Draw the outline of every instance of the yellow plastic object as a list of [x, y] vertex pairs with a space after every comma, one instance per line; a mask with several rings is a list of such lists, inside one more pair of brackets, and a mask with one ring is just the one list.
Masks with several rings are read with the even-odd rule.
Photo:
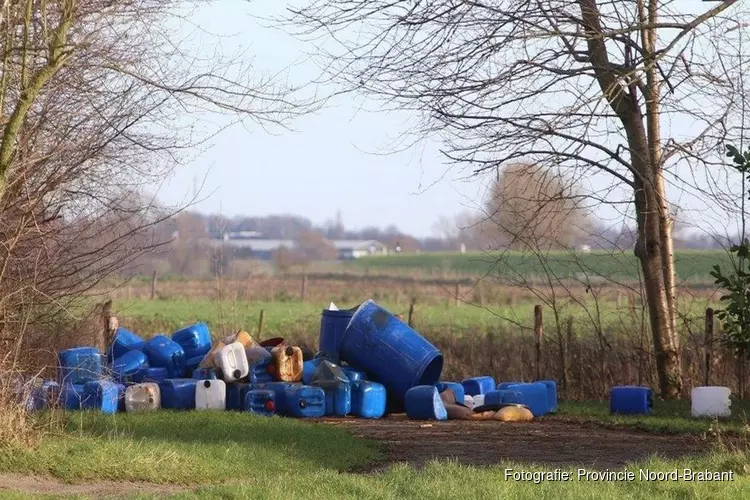
[[507, 406], [502, 408], [496, 412], [494, 418], [504, 422], [527, 422], [533, 420], [533, 415], [528, 408], [521, 406]]
[[199, 365], [199, 368], [216, 368], [217, 366], [214, 360], [214, 356], [216, 352], [220, 351], [225, 346], [224, 342], [220, 341], [214, 345], [209, 353], [208, 352]]
[[296, 346], [279, 346], [272, 349], [273, 363], [276, 369], [274, 375], [277, 381], [292, 382], [297, 382], [302, 379], [303, 369], [303, 355], [301, 349]]

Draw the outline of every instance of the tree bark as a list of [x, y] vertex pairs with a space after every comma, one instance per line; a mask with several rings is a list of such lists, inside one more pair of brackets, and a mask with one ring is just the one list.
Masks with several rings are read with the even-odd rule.
[[[670, 220], [662, 170], [659, 113], [660, 86], [655, 61], [655, 33], [647, 28], [641, 31], [646, 70], [646, 79], [642, 92], [646, 102], [646, 124], [637, 97], [638, 86], [628, 81], [609, 60], [606, 44], [602, 35], [601, 16], [595, 0], [579, 0], [584, 28], [586, 32], [589, 58], [604, 96], [622, 123], [626, 134], [632, 169], [634, 198], [638, 235], [635, 251], [642, 270], [654, 345], [661, 396], [666, 399], [678, 398], [682, 392], [682, 374], [679, 352], [679, 340], [676, 329], [676, 305], [674, 297], [674, 261]], [[641, 24], [656, 23], [657, 3], [651, 0], [647, 13], [643, 0], [639, 0], [638, 7]]]

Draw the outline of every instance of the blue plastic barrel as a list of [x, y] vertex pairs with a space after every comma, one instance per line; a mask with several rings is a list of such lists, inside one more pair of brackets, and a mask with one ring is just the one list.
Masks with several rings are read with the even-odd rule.
[[462, 384], [455, 382], [439, 382], [435, 385], [438, 390], [439, 394], [448, 389], [452, 390], [455, 396], [456, 403], [463, 405], [464, 403], [465, 390]]
[[555, 381], [551, 380], [542, 380], [537, 381], [546, 385], [547, 389], [549, 409], [550, 412], [556, 412], [558, 408], [557, 385]]
[[246, 392], [244, 406], [245, 411], [261, 415], [268, 416], [274, 415], [277, 411], [275, 402], [276, 392], [269, 389], [252, 389]]
[[366, 372], [375, 381], [382, 383], [387, 389], [389, 396], [403, 400], [408, 390], [414, 386], [427, 385], [432, 386], [439, 381], [443, 365], [443, 357], [440, 351], [414, 330], [370, 299], [358, 308], [352, 318], [341, 343], [340, 357], [352, 367]]
[[346, 310], [339, 310], [335, 311], [327, 310], [323, 310], [321, 316], [321, 322], [319, 338], [319, 353], [331, 362], [338, 363], [340, 356], [341, 343], [346, 329], [355, 313], [356, 308]]
[[145, 342], [142, 338], [126, 328], [121, 327], [116, 330], [112, 344], [108, 350], [107, 355], [110, 362], [116, 359], [130, 351], [135, 350], [141, 350], [145, 347]]
[[231, 411], [242, 411], [244, 407], [245, 398], [248, 391], [252, 388], [250, 384], [235, 382], [227, 384], [226, 389], [226, 410]]
[[376, 419], [380, 418], [385, 414], [386, 406], [386, 389], [382, 384], [370, 381], [362, 380], [351, 382], [351, 414], [363, 418]]
[[550, 410], [548, 396], [548, 390], [546, 385], [542, 383], [509, 383], [507, 384], [500, 384], [498, 388], [517, 392], [521, 394], [523, 400], [521, 404], [525, 405], [532, 413], [534, 417], [538, 417], [546, 415]]
[[614, 387], [610, 390], [610, 413], [615, 414], [628, 415], [640, 414], [647, 415], [651, 413], [653, 404], [653, 392], [649, 387], [631, 386], [620, 386]]
[[481, 376], [466, 379], [461, 382], [466, 395], [472, 396], [485, 394], [496, 389], [496, 386], [494, 378], [490, 376]]
[[157, 383], [170, 377], [166, 368], [162, 367], [150, 367], [137, 371], [133, 378], [134, 382], [138, 383], [147, 382], [155, 382]]
[[115, 359], [112, 365], [112, 370], [115, 380], [122, 382], [136, 382], [135, 378], [139, 371], [149, 368], [148, 358], [142, 351], [130, 351]]
[[506, 389], [498, 389], [500, 390], [491, 391], [484, 394], [484, 405], [513, 404], [524, 404], [522, 395], [520, 392]]
[[149, 365], [156, 367], [163, 367], [167, 369], [170, 378], [179, 378], [184, 376], [186, 369], [186, 360], [184, 351], [180, 345], [163, 335], [156, 335], [145, 344], [144, 351], [148, 357]]
[[59, 352], [58, 357], [57, 381], [62, 384], [83, 384], [89, 381], [96, 380], [101, 377], [103, 356], [98, 349], [90, 347], [77, 347]]
[[324, 389], [317, 387], [294, 385], [287, 388], [285, 392], [285, 399], [286, 411], [290, 415], [297, 418], [318, 418], [325, 416], [326, 406], [326, 401]]
[[161, 407], [165, 409], [188, 410], [195, 409], [195, 390], [197, 379], [182, 379], [169, 379], [163, 380], [158, 383], [160, 391], [161, 401]]
[[424, 420], [447, 420], [447, 411], [436, 387], [432, 385], [422, 385], [413, 387], [407, 391], [405, 399], [405, 406], [407, 417], [411, 419]]
[[106, 414], [115, 414], [118, 410], [118, 403], [119, 389], [116, 383], [105, 380], [87, 382], [84, 386], [84, 398], [82, 404], [82, 408], [96, 410]]

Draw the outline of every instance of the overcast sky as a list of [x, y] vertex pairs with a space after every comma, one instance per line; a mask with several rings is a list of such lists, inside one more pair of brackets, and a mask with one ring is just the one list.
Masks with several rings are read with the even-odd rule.
[[[334, 218], [337, 210], [341, 210], [345, 227], [355, 229], [371, 226], [383, 227], [393, 224], [405, 232], [422, 237], [432, 235], [434, 224], [440, 216], [451, 216], [467, 209], [476, 209], [485, 191], [482, 179], [466, 179], [466, 174], [448, 167], [438, 151], [439, 144], [432, 142], [404, 153], [383, 155], [395, 138], [408, 127], [412, 116], [362, 111], [362, 104], [347, 96], [321, 112], [294, 121], [294, 132], [279, 131], [274, 136], [257, 127], [237, 125], [225, 130], [213, 139], [211, 147], [185, 166], [178, 169], [157, 194], [160, 200], [174, 206], [192, 199], [196, 186], [200, 186], [200, 201], [192, 208], [205, 213], [220, 213], [227, 216], [244, 215], [293, 214], [307, 217], [317, 224]], [[259, 71], [276, 72], [289, 67], [288, 79], [297, 83], [315, 78], [320, 72], [313, 63], [304, 59], [304, 51], [311, 47], [279, 30], [268, 28], [255, 16], [270, 16], [281, 13], [288, 2], [284, 0], [218, 0], [196, 11], [182, 29], [186, 33], [199, 29], [220, 36], [220, 50], [225, 53], [248, 51]], [[209, 54], [216, 50], [219, 38], [208, 36], [194, 42], [196, 50]], [[679, 198], [682, 204], [697, 211], [702, 209], [690, 200]], [[598, 215], [612, 215], [603, 210]], [[372, 109], [373, 103], [364, 103]]]

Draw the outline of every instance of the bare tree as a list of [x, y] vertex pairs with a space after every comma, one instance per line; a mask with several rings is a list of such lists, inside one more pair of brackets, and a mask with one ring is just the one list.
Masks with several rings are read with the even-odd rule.
[[485, 204], [485, 213], [490, 224], [484, 224], [485, 238], [490, 238], [504, 247], [522, 249], [548, 250], [558, 248], [572, 249], [592, 227], [585, 211], [578, 206], [576, 193], [574, 187], [564, 175], [529, 164], [519, 163], [506, 164], [493, 182]]
[[235, 121], [250, 120], [260, 125], [278, 124], [309, 109], [311, 101], [291, 101], [296, 89], [276, 86], [240, 60], [227, 60], [219, 53], [201, 59], [168, 26], [186, 22], [190, 14], [183, 8], [194, 2], [178, 0], [0, 0], [0, 46], [2, 50], [0, 86], [0, 325], [12, 334], [23, 330], [28, 322], [60, 312], [71, 313], [76, 300], [111, 275], [136, 261], [143, 253], [169, 241], [155, 237], [153, 227], [176, 212], [159, 208], [152, 194], [168, 173], [218, 131], [197, 115], [218, 112]]
[[[731, 44], [724, 15], [738, 15], [734, 0], [713, 3], [648, 0], [574, 0], [448, 0], [395, 2], [375, 0], [311, 1], [291, 14], [291, 22], [303, 27], [299, 35], [325, 35], [326, 62], [337, 83], [384, 99], [394, 107], [412, 109], [424, 116], [422, 134], [442, 134], [447, 157], [478, 172], [520, 160], [573, 172], [572, 179], [586, 187], [593, 178], [610, 186], [588, 190], [589, 201], [633, 208], [638, 230], [635, 252], [642, 267], [662, 396], [676, 398], [682, 391], [674, 285], [674, 266], [667, 182], [684, 189], [691, 183], [696, 193], [702, 188], [701, 177], [714, 174], [688, 167], [720, 165], [715, 145], [737, 131], [730, 126], [741, 95], [735, 84], [736, 69], [725, 51]], [[690, 129], [678, 135], [669, 131], [680, 122]]]

